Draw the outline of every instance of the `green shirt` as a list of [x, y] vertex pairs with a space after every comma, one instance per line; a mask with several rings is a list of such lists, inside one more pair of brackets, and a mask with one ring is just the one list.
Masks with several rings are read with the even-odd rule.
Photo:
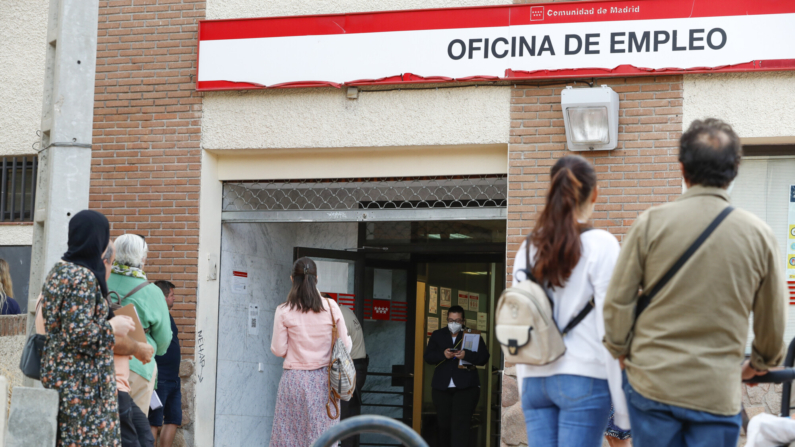
[[633, 388], [644, 397], [667, 404], [722, 415], [737, 415], [740, 411], [741, 397], [740, 374], [749, 328], [749, 317], [752, 311], [754, 338], [751, 353], [751, 363], [756, 369], [765, 370], [778, 364], [783, 357], [787, 304], [784, 259], [780, 256], [775, 237], [768, 225], [747, 211], [735, 209], [651, 302], [633, 326], [638, 291], [653, 287], [707, 226], [729, 203], [729, 196], [724, 189], [694, 186], [675, 201], [649, 209], [636, 220], [624, 240], [604, 304], [605, 332], [604, 344], [614, 357], [626, 355], [625, 365], [628, 379]]
[[[133, 304], [143, 327], [149, 330], [146, 335], [148, 343], [155, 349], [155, 355], [163, 355], [167, 350], [172, 338], [169, 311], [165, 298], [160, 288], [153, 284], [150, 284], [126, 299], [120, 304], [124, 305]], [[118, 292], [120, 299], [144, 281], [143, 279], [112, 273], [107, 283], [109, 290]], [[130, 370], [151, 381], [155, 366], [154, 358], [146, 365], [142, 364], [138, 359], [133, 357], [130, 361]]]

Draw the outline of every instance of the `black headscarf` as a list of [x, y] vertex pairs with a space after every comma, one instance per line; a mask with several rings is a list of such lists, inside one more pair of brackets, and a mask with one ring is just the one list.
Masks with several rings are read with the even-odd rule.
[[92, 210], [83, 210], [73, 216], [69, 222], [68, 245], [68, 251], [63, 255], [62, 260], [87, 268], [92, 271], [100, 287], [103, 297], [107, 297], [108, 291], [105, 277], [106, 273], [105, 266], [102, 260], [102, 256], [109, 244], [109, 222], [103, 214]]

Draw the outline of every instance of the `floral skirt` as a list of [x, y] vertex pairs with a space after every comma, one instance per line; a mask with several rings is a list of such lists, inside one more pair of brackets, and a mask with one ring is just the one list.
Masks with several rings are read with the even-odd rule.
[[631, 439], [631, 432], [622, 430], [614, 424], [614, 410], [611, 406], [611, 411], [605, 435], [611, 437], [621, 440]]
[[270, 443], [270, 447], [308, 447], [328, 429], [339, 422], [339, 417], [333, 420], [328, 417], [326, 409], [326, 404], [328, 400], [328, 372], [326, 367], [316, 370], [284, 370], [279, 385]]

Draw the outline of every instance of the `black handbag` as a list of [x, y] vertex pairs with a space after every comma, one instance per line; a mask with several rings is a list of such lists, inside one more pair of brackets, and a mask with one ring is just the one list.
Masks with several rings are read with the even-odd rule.
[[[20, 362], [20, 368], [23, 374], [31, 379], [40, 380], [41, 376], [40, 372], [41, 366], [41, 360], [43, 349], [47, 336], [35, 333], [35, 323], [34, 326], [34, 334], [29, 335], [23, 350]], [[40, 309], [41, 301], [40, 301], [36, 311], [36, 316]]]

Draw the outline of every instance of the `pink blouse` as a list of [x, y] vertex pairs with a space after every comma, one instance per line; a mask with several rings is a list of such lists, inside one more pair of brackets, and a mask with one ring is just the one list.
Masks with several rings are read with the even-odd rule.
[[315, 370], [328, 366], [331, 354], [332, 340], [332, 322], [328, 310], [330, 304], [339, 335], [349, 351], [351, 347], [347, 329], [340, 309], [336, 302], [323, 298], [324, 311], [317, 313], [311, 311], [303, 313], [296, 308], [291, 310], [285, 303], [276, 308], [271, 349], [274, 355], [285, 358], [283, 369], [306, 370]]

